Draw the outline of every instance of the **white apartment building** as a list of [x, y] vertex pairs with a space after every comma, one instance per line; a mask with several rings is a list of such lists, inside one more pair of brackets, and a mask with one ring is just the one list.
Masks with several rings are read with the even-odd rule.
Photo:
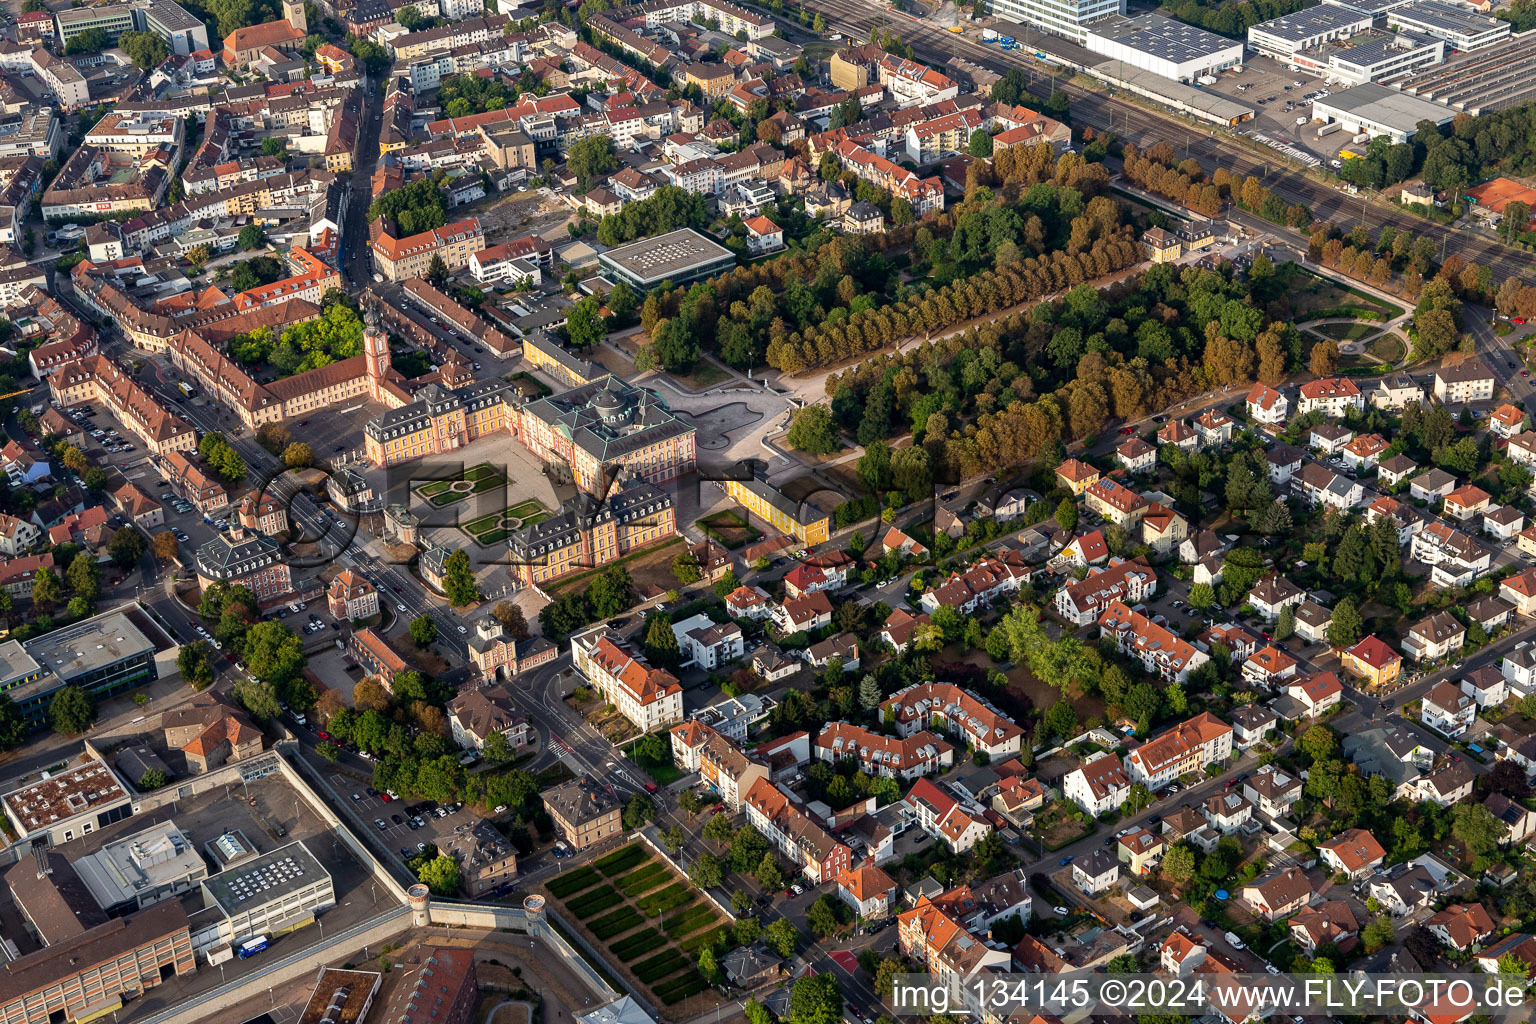
[[1128, 755], [1125, 761], [1126, 769], [1132, 780], [1141, 782], [1155, 790], [1187, 773], [1202, 771], [1208, 765], [1226, 759], [1232, 752], [1233, 731], [1231, 726], [1207, 712], [1186, 721], [1151, 739]]
[[682, 686], [671, 673], [651, 666], [631, 650], [627, 642], [604, 623], [571, 636], [572, 661], [580, 674], [605, 697], [642, 732], [649, 732], [683, 720]]

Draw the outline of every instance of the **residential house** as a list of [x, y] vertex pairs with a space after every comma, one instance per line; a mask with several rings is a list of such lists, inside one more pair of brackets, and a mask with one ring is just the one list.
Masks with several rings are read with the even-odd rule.
[[1497, 668], [1491, 665], [1484, 665], [1470, 671], [1460, 681], [1462, 692], [1472, 697], [1479, 708], [1500, 706], [1509, 698], [1509, 691], [1507, 682]]
[[1310, 956], [1314, 956], [1320, 946], [1329, 945], [1346, 954], [1357, 945], [1359, 925], [1348, 903], [1342, 900], [1328, 900], [1300, 911], [1289, 920], [1292, 940]]
[[831, 835], [797, 803], [787, 796], [767, 778], [758, 778], [747, 791], [744, 802], [748, 821], [784, 856], [816, 884], [832, 880], [850, 869], [852, 864], [851, 850]]
[[1207, 711], [1147, 740], [1125, 758], [1126, 769], [1133, 782], [1140, 782], [1155, 790], [1184, 774], [1202, 771], [1207, 765], [1223, 761], [1232, 753], [1232, 728]]
[[888, 875], [873, 863], [866, 862], [856, 869], [846, 869], [837, 876], [838, 895], [853, 908], [856, 915], [865, 920], [881, 920], [889, 916], [895, 904], [897, 885]]
[[1129, 473], [1146, 473], [1155, 469], [1157, 462], [1157, 450], [1139, 437], [1132, 437], [1115, 448], [1117, 460]]
[[1364, 486], [1357, 481], [1328, 469], [1321, 464], [1308, 462], [1291, 480], [1292, 491], [1314, 507], [1325, 506], [1348, 512], [1360, 503], [1364, 496]]
[[1325, 422], [1310, 428], [1307, 441], [1309, 447], [1325, 455], [1336, 455], [1343, 450], [1345, 446], [1354, 440], [1355, 435], [1353, 430], [1336, 422]]
[[1407, 373], [1394, 373], [1383, 377], [1377, 387], [1371, 392], [1370, 401], [1374, 408], [1385, 410], [1400, 410], [1411, 404], [1421, 404], [1424, 398], [1423, 388]]
[[1306, 598], [1306, 592], [1285, 577], [1275, 573], [1270, 573], [1258, 582], [1247, 595], [1246, 603], [1250, 605], [1267, 621], [1276, 621], [1284, 608], [1288, 606], [1299, 606]]
[[832, 605], [824, 592], [814, 592], [802, 598], [787, 598], [772, 609], [771, 620], [783, 636], [814, 630], [831, 623]]
[[1099, 751], [1064, 777], [1062, 785], [1063, 796], [1077, 805], [1086, 813], [1096, 817], [1118, 809], [1128, 795], [1132, 782], [1119, 757], [1109, 751]]
[[1162, 838], [1146, 828], [1136, 828], [1126, 835], [1120, 837], [1117, 846], [1118, 859], [1126, 865], [1127, 873], [1134, 877], [1140, 877], [1150, 874], [1161, 858], [1166, 848], [1166, 844]]
[[1536, 566], [1501, 581], [1499, 592], [1501, 598], [1512, 605], [1516, 613], [1525, 616], [1536, 615]]
[[[1434, 520], [1413, 535], [1410, 545], [1410, 556], [1431, 567], [1430, 580], [1434, 586], [1442, 588], [1468, 585], [1491, 568], [1491, 554], [1471, 537], [1442, 522]], [[1501, 589], [1501, 595], [1510, 600], [1509, 593]]]
[[1511, 506], [1504, 505], [1492, 507], [1484, 513], [1482, 524], [1483, 532], [1498, 540], [1507, 542], [1520, 533], [1525, 527], [1525, 518], [1523, 513]]
[[1106, 520], [1126, 529], [1130, 529], [1146, 511], [1150, 503], [1147, 499], [1112, 479], [1104, 478], [1091, 485], [1085, 492], [1085, 502], [1088, 508]]
[[1242, 668], [1242, 675], [1245, 682], [1255, 686], [1270, 688], [1278, 688], [1287, 680], [1296, 674], [1298, 663], [1297, 659], [1280, 649], [1271, 645], [1267, 645], [1257, 651], [1244, 662]]
[[1323, 378], [1300, 385], [1297, 409], [1300, 414], [1316, 411], [1320, 411], [1331, 418], [1342, 418], [1348, 410], [1364, 411], [1364, 399], [1357, 385], [1350, 378]]
[[1055, 606], [1057, 613], [1074, 626], [1085, 626], [1097, 620], [1109, 606], [1117, 601], [1132, 605], [1140, 602], [1152, 594], [1156, 587], [1156, 574], [1143, 559], [1119, 561], [1100, 569], [1090, 568], [1087, 578], [1066, 585], [1057, 592]]
[[520, 752], [537, 737], [529, 728], [527, 716], [517, 710], [511, 692], [504, 686], [498, 685], [486, 689], [464, 688], [448, 705], [448, 719], [454, 740], [465, 750], [483, 750], [487, 739], [494, 733], [502, 734], [512, 752]]
[[1304, 454], [1299, 450], [1287, 444], [1277, 444], [1268, 451], [1265, 456], [1271, 482], [1277, 486], [1284, 487], [1290, 484], [1293, 477], [1300, 473], [1304, 460]]
[[1356, 828], [1346, 830], [1338, 835], [1319, 844], [1318, 849], [1321, 860], [1331, 871], [1348, 876], [1352, 880], [1360, 880], [1379, 868], [1385, 857], [1385, 851], [1370, 832], [1363, 829]]
[[1410, 481], [1410, 497], [1430, 503], [1441, 499], [1452, 492], [1456, 485], [1456, 478], [1444, 470], [1437, 468], [1433, 468]]
[[764, 621], [771, 617], [773, 605], [771, 596], [762, 587], [742, 585], [728, 595], [725, 600], [726, 611], [735, 619], [748, 619], [758, 622]]
[[1327, 632], [1332, 620], [1332, 611], [1309, 598], [1296, 605], [1293, 613], [1296, 635], [1309, 643], [1317, 643], [1326, 642]]
[[1225, 413], [1215, 409], [1209, 409], [1194, 421], [1194, 428], [1199, 438], [1202, 447], [1225, 444], [1231, 441], [1235, 426], [1233, 418]]
[[1210, 827], [1223, 834], [1233, 834], [1251, 819], [1254, 805], [1242, 795], [1229, 789], [1212, 795], [1202, 802], [1202, 811]]
[[1343, 448], [1342, 456], [1345, 466], [1357, 471], [1368, 470], [1376, 466], [1381, 455], [1390, 446], [1385, 438], [1376, 432], [1356, 437]]
[[1320, 716], [1338, 705], [1342, 701], [1343, 685], [1335, 673], [1326, 671], [1314, 673], [1294, 680], [1285, 687], [1285, 694], [1300, 705], [1303, 715], [1310, 717]]
[[1188, 536], [1188, 521], [1179, 513], [1159, 502], [1152, 502], [1141, 519], [1141, 539], [1151, 550], [1160, 554], [1168, 554]]
[[1412, 625], [1403, 644], [1404, 654], [1418, 661], [1431, 661], [1449, 657], [1462, 648], [1466, 635], [1466, 629], [1449, 611], [1441, 610]]
[[1249, 392], [1246, 399], [1247, 411], [1250, 418], [1256, 422], [1264, 424], [1281, 424], [1287, 419], [1290, 401], [1277, 389], [1262, 383], [1256, 383]]
[[1266, 734], [1275, 728], [1278, 720], [1274, 712], [1268, 708], [1256, 703], [1240, 705], [1232, 711], [1231, 715], [1235, 746], [1242, 751], [1264, 740]]
[[1346, 671], [1360, 679], [1368, 687], [1379, 688], [1395, 680], [1400, 673], [1403, 657], [1378, 637], [1373, 634], [1362, 639], [1342, 653], [1341, 662]]
[[970, 748], [987, 753], [993, 760], [1000, 761], [1020, 752], [1024, 730], [987, 701], [954, 684], [928, 682], [913, 685], [895, 693], [881, 705], [881, 715], [892, 717], [898, 735], [905, 737], [932, 727], [960, 736]]
[[1119, 881], [1121, 870], [1119, 860], [1105, 849], [1096, 849], [1085, 856], [1077, 858], [1072, 865], [1073, 882], [1087, 895], [1094, 896], [1107, 890]]
[[665, 670], [651, 666], [631, 648], [628, 641], [606, 624], [600, 624], [574, 634], [570, 640], [572, 661], [578, 672], [643, 734], [664, 727], [683, 719], [682, 687], [677, 678]]
[[1300, 778], [1284, 770], [1271, 765], [1262, 765], [1242, 783], [1243, 796], [1252, 802], [1259, 813], [1272, 821], [1289, 816], [1292, 808], [1303, 794], [1303, 784]]
[[1492, 400], [1496, 378], [1475, 356], [1451, 366], [1443, 366], [1435, 372], [1433, 391], [1436, 398], [1446, 405]]
[[1099, 471], [1086, 463], [1070, 457], [1061, 463], [1056, 470], [1056, 475], [1059, 482], [1076, 496], [1081, 496], [1095, 483], [1102, 477]]
[[1464, 522], [1488, 511], [1491, 506], [1491, 494], [1472, 484], [1467, 484], [1457, 488], [1444, 496], [1443, 503], [1444, 514], [1448, 516]]
[[1452, 682], [1443, 680], [1431, 688], [1421, 700], [1420, 720], [1426, 725], [1449, 737], [1459, 736], [1469, 728], [1475, 720], [1478, 708], [1476, 698], [1460, 689]]
[[1387, 487], [1396, 487], [1400, 482], [1416, 472], [1419, 467], [1416, 462], [1407, 456], [1400, 453], [1379, 461], [1377, 468], [1377, 481]]
[[1307, 905], [1313, 894], [1311, 883], [1300, 869], [1294, 866], [1288, 866], [1274, 871], [1242, 887], [1239, 897], [1250, 910], [1265, 921], [1276, 922], [1300, 910]]
[[1157, 436], [1160, 445], [1165, 444], [1170, 444], [1187, 452], [1195, 451], [1199, 446], [1199, 435], [1183, 419], [1170, 419], [1158, 432]]
[[1134, 610], [1118, 599], [1107, 606], [1098, 621], [1101, 637], [1112, 636], [1121, 652], [1135, 656], [1147, 671], [1169, 681], [1184, 682], [1191, 672], [1209, 660], [1209, 655], [1162, 626]]
[[904, 801], [921, 827], [931, 835], [943, 841], [953, 853], [964, 854], [993, 829], [981, 808], [964, 804], [938, 787], [929, 779], [925, 777], [917, 780]]
[[1525, 430], [1527, 419], [1525, 411], [1511, 404], [1505, 403], [1489, 415], [1488, 425], [1489, 431], [1493, 436], [1506, 439], [1514, 436]]
[[813, 753], [815, 759], [835, 764], [852, 758], [862, 773], [872, 776], [894, 778], [904, 783], [951, 767], [954, 763], [954, 747], [931, 732], [923, 731], [904, 737], [887, 736], [844, 722], [827, 724], [816, 738]]
[[1425, 922], [1425, 927], [1444, 944], [1460, 952], [1475, 952], [1496, 930], [1495, 922], [1481, 903], [1467, 904], [1453, 904], [1435, 914]]

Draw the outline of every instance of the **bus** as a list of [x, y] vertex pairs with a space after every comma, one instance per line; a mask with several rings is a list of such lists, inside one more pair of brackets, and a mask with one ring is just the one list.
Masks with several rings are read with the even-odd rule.
[[268, 948], [269, 941], [267, 936], [261, 935], [247, 941], [238, 947], [237, 956], [241, 959], [248, 958]]
[[194, 390], [188, 383], [183, 381], [178, 383], [177, 386], [183, 395], [189, 398], [195, 394]]

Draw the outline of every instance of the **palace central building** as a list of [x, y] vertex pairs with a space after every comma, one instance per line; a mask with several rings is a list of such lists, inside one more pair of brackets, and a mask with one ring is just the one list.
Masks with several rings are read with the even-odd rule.
[[658, 395], [609, 375], [564, 392], [523, 405], [512, 387], [504, 381], [483, 381], [460, 387], [428, 386], [417, 400], [373, 418], [365, 427], [367, 457], [374, 466], [385, 467], [456, 450], [492, 432], [509, 431], [544, 462], [566, 466], [575, 484], [589, 493], [604, 494], [608, 484], [603, 467], [622, 466], [633, 476], [655, 484], [670, 481], [692, 470], [696, 464], [695, 428], [672, 414]]

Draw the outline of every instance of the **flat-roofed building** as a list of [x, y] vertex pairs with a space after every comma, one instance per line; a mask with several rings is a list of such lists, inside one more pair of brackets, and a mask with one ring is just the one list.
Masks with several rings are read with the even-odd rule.
[[679, 285], [712, 276], [736, 265], [736, 257], [731, 251], [687, 227], [608, 250], [599, 256], [599, 261], [607, 276], [616, 284], [621, 280], [644, 293], [665, 281]]
[[134, 12], [129, 4], [102, 4], [94, 6], [74, 8], [58, 11], [54, 16], [57, 39], [62, 50], [73, 38], [88, 32], [99, 30], [106, 34], [110, 42], [115, 43], [123, 33], [134, 29]]
[[1388, 28], [1405, 29], [1444, 40], [1451, 47], [1464, 52], [1490, 46], [1509, 37], [1512, 30], [1511, 22], [1480, 14], [1465, 7], [1436, 0], [1415, 0], [1389, 9], [1385, 15]]
[[107, 843], [101, 849], [76, 861], [73, 867], [101, 909], [113, 916], [142, 909], [195, 889], [209, 874], [206, 862], [193, 844], [173, 821], [167, 820], [128, 836]]
[[1092, 52], [1174, 81], [1187, 82], [1240, 64], [1243, 59], [1243, 47], [1241, 43], [1160, 14], [1146, 14], [1130, 18], [1115, 15], [1096, 22], [1085, 31], [1082, 44]]
[[1458, 112], [1444, 106], [1377, 83], [1364, 83], [1313, 100], [1312, 112], [1313, 120], [1342, 123], [1347, 131], [1387, 136], [1393, 143], [1406, 142], [1416, 134], [1420, 123], [1426, 120], [1440, 127], [1453, 120]]
[[363, 1024], [378, 993], [382, 980], [382, 973], [329, 967], [322, 967], [310, 996], [295, 1024]]
[[29, 725], [35, 729], [45, 724], [47, 708], [56, 692], [72, 684], [101, 699], [159, 679], [162, 667], [180, 646], [148, 614], [134, 605], [125, 605], [51, 632], [22, 644], [20, 653], [8, 643], [0, 646], [0, 690], [13, 700]]
[[201, 881], [205, 907], [217, 909], [223, 917], [216, 924], [200, 923], [194, 941], [200, 951], [234, 945], [259, 935], [290, 931], [309, 923], [321, 912], [336, 903], [331, 875], [301, 840], [267, 852], [239, 858], [224, 870]]
[[1324, 3], [1248, 27], [1246, 44], [1254, 52], [1290, 63], [1295, 54], [1314, 49], [1328, 42], [1348, 38], [1371, 29], [1374, 20], [1372, 16], [1338, 4]]
[[81, 761], [61, 771], [55, 771], [0, 796], [0, 804], [11, 824], [18, 844], [34, 838], [45, 838], [49, 846], [59, 846], [130, 816], [133, 807], [128, 791], [108, 765], [95, 756], [84, 756]]

